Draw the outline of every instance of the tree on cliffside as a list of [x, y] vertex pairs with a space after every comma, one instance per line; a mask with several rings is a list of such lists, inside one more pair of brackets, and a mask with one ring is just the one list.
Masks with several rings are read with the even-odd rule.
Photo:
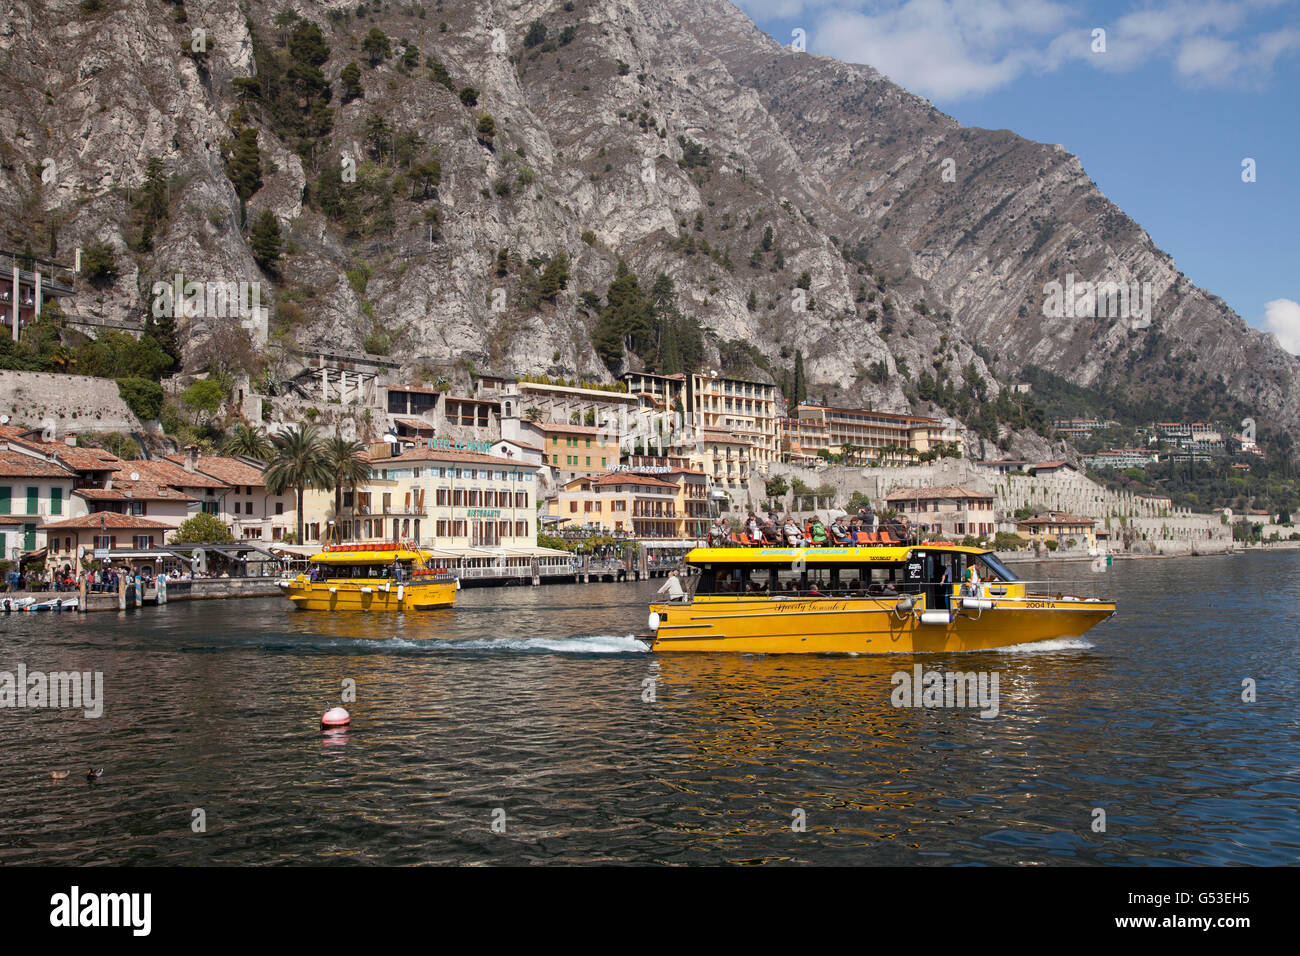
[[362, 50], [366, 54], [368, 65], [373, 68], [388, 58], [391, 54], [390, 40], [384, 32], [377, 27], [372, 27], [362, 42]]
[[255, 222], [250, 233], [250, 245], [255, 259], [260, 267], [273, 275], [278, 271], [278, 263], [281, 253], [281, 233], [277, 217], [269, 210], [263, 210]]
[[241, 219], [243, 215], [243, 206], [247, 201], [262, 185], [260, 155], [258, 143], [258, 131], [251, 127], [244, 127], [237, 131], [227, 159], [227, 173], [241, 201]]
[[643, 343], [651, 327], [651, 305], [641, 291], [637, 277], [628, 267], [625, 261], [620, 259], [614, 279], [606, 293], [606, 305], [601, 311], [592, 335], [593, 344], [604, 363], [612, 370], [621, 363], [626, 345], [635, 351], [638, 343]]

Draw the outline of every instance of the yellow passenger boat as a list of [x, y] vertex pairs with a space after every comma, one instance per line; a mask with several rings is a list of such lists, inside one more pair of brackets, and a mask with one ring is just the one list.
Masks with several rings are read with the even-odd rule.
[[[1068, 595], [1051, 586], [1048, 593], [1035, 593], [988, 550], [945, 543], [895, 546], [779, 548], [728, 547], [694, 549], [684, 559], [701, 574], [680, 600], [651, 604], [649, 643], [654, 651], [736, 651], [754, 653], [902, 653], [982, 650], [1081, 635], [1116, 612], [1116, 604], [1095, 598]], [[967, 583], [969, 567], [978, 575], [978, 583]]]
[[281, 583], [287, 597], [300, 609], [314, 610], [413, 611], [453, 606], [459, 583], [456, 576], [430, 566], [431, 553], [403, 545], [389, 543], [378, 545], [336, 545], [328, 547], [310, 559], [308, 572]]

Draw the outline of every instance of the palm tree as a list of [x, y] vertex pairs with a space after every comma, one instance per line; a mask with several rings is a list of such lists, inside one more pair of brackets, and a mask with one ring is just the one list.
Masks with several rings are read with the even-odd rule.
[[304, 534], [304, 493], [307, 488], [324, 489], [331, 487], [331, 473], [324, 457], [321, 439], [316, 428], [311, 425], [300, 425], [274, 436], [275, 454], [263, 476], [268, 494], [279, 495], [291, 488], [295, 491], [297, 516], [297, 542], [302, 545]]
[[346, 440], [337, 434], [322, 445], [322, 456], [331, 477], [330, 483], [334, 491], [334, 516], [337, 523], [341, 510], [341, 495], [345, 485], [351, 490], [369, 480], [371, 468], [370, 459], [364, 455], [365, 446], [358, 442]]
[[274, 445], [262, 429], [241, 423], [235, 426], [221, 445], [222, 453], [229, 456], [243, 456], [263, 462], [269, 461], [274, 454]]

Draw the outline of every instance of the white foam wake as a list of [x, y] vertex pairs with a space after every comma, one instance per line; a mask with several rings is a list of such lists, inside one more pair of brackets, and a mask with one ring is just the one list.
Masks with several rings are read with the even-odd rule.
[[1074, 650], [1085, 650], [1097, 646], [1084, 637], [1067, 637], [1026, 643], [995, 649], [996, 652], [1007, 653], [1035, 653]]
[[646, 644], [629, 634], [625, 636], [611, 635], [576, 635], [565, 638], [556, 637], [483, 639], [445, 642], [445, 646], [458, 650], [479, 650], [521, 652], [543, 652], [585, 654], [646, 653], [649, 649]]

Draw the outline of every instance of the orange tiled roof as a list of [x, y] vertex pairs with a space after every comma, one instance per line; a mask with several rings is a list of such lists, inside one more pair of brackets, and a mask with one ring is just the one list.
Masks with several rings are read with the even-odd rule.
[[98, 529], [102, 527], [109, 529], [157, 529], [174, 530], [173, 526], [142, 517], [110, 512], [99, 512], [86, 515], [38, 525], [38, 530], [89, 529]]
[[[230, 486], [264, 486], [263, 471], [237, 457], [219, 456], [201, 456], [197, 459], [196, 470]], [[167, 456], [167, 460], [184, 469], [184, 457], [179, 455]], [[188, 476], [194, 473], [186, 472]]]
[[86, 488], [74, 490], [74, 494], [88, 501], [119, 501], [130, 500], [183, 502], [188, 504], [199, 500], [183, 492], [169, 487], [142, 481], [138, 482], [124, 481], [114, 480], [114, 487], [110, 489]]
[[56, 462], [47, 461], [21, 452], [10, 450], [0, 450], [0, 477], [44, 477], [74, 479], [75, 475], [71, 470]]
[[139, 474], [139, 480], [174, 487], [194, 487], [220, 489], [228, 487], [224, 482], [198, 471], [192, 472], [166, 458], [146, 461], [137, 461], [125, 463], [130, 472]]

